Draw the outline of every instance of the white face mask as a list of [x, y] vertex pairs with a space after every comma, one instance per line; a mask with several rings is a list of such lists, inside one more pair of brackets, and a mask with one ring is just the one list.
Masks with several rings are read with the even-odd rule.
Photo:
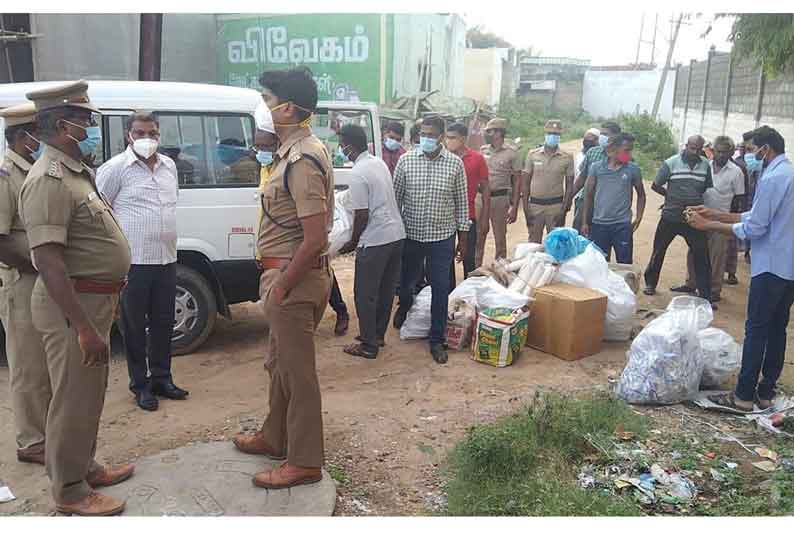
[[155, 139], [145, 138], [134, 140], [132, 140], [132, 144], [134, 152], [145, 159], [150, 158], [157, 150], [159, 143], [159, 141]]

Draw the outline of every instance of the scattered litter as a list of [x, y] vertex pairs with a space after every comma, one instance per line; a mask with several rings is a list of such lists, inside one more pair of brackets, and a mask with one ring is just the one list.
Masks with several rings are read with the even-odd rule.
[[705, 457], [710, 460], [712, 460], [716, 459], [716, 453], [712, 452], [709, 452], [705, 454]]
[[3, 485], [0, 489], [0, 504], [10, 502], [15, 500], [16, 498], [11, 491], [9, 487]]
[[710, 327], [698, 332], [698, 339], [700, 343], [700, 355], [704, 368], [701, 383], [701, 387], [705, 389], [721, 389], [728, 384], [741, 367], [741, 346], [735, 341], [731, 335], [720, 329]]
[[780, 463], [780, 466], [784, 471], [789, 472], [794, 472], [794, 460], [790, 459], [782, 459]]
[[735, 470], [738, 468], [738, 464], [733, 462], [726, 462], [725, 464], [726, 468], [730, 469], [731, 470]]
[[720, 483], [725, 482], [726, 478], [724, 474], [713, 468], [711, 468], [709, 472], [713, 480]]
[[777, 469], [777, 465], [771, 461], [763, 461], [759, 462], [755, 462], [751, 465], [756, 468], [765, 472], [773, 472]]
[[353, 498], [351, 502], [352, 505], [360, 512], [368, 514], [372, 512], [372, 510], [363, 502], [355, 498]]
[[778, 458], [778, 454], [775, 452], [766, 448], [756, 448], [755, 451], [759, 456], [770, 460], [773, 462], [777, 462]]
[[616, 432], [615, 434], [618, 439], [622, 441], [629, 441], [634, 440], [635, 436], [636, 436], [634, 432], [624, 431], [619, 431], [621, 432]]
[[632, 484], [628, 479], [620, 478], [615, 480], [615, 486], [619, 489], [621, 489], [632, 486]]

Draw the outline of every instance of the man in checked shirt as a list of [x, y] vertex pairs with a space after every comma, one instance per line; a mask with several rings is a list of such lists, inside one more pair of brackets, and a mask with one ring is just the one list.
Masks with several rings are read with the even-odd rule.
[[[414, 288], [422, 273], [424, 258], [430, 260], [430, 280], [432, 289], [430, 347], [431, 356], [439, 364], [446, 363], [448, 357], [444, 347], [450, 286], [450, 272], [456, 253], [460, 262], [465, 258], [468, 232], [470, 226], [465, 169], [462, 160], [444, 148], [442, 142], [446, 124], [441, 117], [424, 117], [421, 127], [419, 147], [403, 155], [398, 162], [394, 174], [394, 188], [398, 207], [401, 212], [407, 236], [404, 244], [399, 308], [394, 317], [394, 328], [401, 328], [413, 301]], [[457, 233], [457, 249], [455, 243]]]

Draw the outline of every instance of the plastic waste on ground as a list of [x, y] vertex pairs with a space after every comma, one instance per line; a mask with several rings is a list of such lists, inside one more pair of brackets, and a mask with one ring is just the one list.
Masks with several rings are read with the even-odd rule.
[[567, 261], [560, 266], [556, 274], [556, 281], [593, 289], [608, 296], [607, 310], [604, 327], [604, 339], [608, 341], [625, 341], [630, 340], [637, 306], [637, 302], [635, 294], [620, 275], [610, 270], [604, 255], [590, 243], [580, 255]]
[[513, 261], [525, 259], [529, 254], [538, 252], [542, 252], [544, 249], [543, 245], [539, 243], [521, 243], [516, 245], [514, 249]]
[[349, 190], [344, 190], [335, 194], [334, 220], [331, 232], [329, 234], [329, 254], [330, 258], [334, 258], [338, 256], [341, 249], [352, 239], [353, 225], [353, 213], [349, 206]]
[[447, 343], [449, 349], [459, 351], [464, 349], [470, 345], [474, 325], [477, 319], [477, 312], [474, 306], [461, 299], [452, 299], [449, 303], [446, 337]]
[[709, 327], [698, 332], [698, 338], [700, 343], [701, 357], [704, 368], [701, 383], [701, 388], [708, 389], [719, 389], [730, 383], [733, 377], [741, 367], [741, 347], [730, 334], [717, 328]]
[[482, 285], [477, 288], [477, 307], [481, 310], [502, 308], [512, 310], [524, 307], [528, 305], [530, 301], [529, 297], [519, 292], [511, 291], [507, 288], [503, 286], [494, 278], [490, 276]]
[[520, 293], [528, 297], [531, 297], [535, 289], [545, 286], [553, 281], [557, 271], [553, 258], [547, 254], [538, 252], [527, 254], [527, 257], [523, 260], [518, 260], [511, 263], [508, 269], [512, 270], [518, 267], [518, 272], [516, 278], [508, 285], [508, 290]]
[[479, 277], [470, 276], [458, 285], [449, 295], [449, 301], [450, 305], [456, 300], [462, 300], [477, 309], [478, 309], [477, 296], [477, 290], [487, 281], [489, 277]]
[[713, 315], [710, 303], [699, 298], [681, 296], [673, 300], [668, 307], [667, 311], [647, 325], [633, 341], [627, 355], [628, 363], [624, 369], [617, 387], [617, 395], [628, 402], [638, 404], [674, 404], [697, 397], [703, 369], [698, 332], [710, 325]]
[[579, 235], [578, 231], [572, 228], [556, 228], [547, 235], [544, 241], [545, 252], [551, 255], [559, 262], [564, 262], [579, 255], [590, 243], [589, 240]]
[[431, 323], [431, 309], [432, 293], [431, 286], [427, 286], [419, 292], [412, 305], [400, 330], [400, 337], [402, 340], [415, 339], [423, 339], [428, 337], [430, 333]]

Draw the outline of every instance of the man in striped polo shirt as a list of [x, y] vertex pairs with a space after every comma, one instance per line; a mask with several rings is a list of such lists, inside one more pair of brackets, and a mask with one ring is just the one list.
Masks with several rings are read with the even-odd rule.
[[665, 197], [662, 213], [655, 235], [652, 256], [644, 275], [646, 287], [643, 293], [654, 296], [667, 249], [677, 235], [684, 238], [694, 258], [695, 278], [699, 296], [711, 302], [711, 269], [705, 232], [696, 230], [686, 222], [683, 212], [688, 206], [703, 206], [703, 195], [713, 184], [709, 160], [701, 155], [705, 141], [701, 135], [690, 136], [685, 148], [681, 153], [666, 160], [659, 170], [652, 186], [654, 191]]

